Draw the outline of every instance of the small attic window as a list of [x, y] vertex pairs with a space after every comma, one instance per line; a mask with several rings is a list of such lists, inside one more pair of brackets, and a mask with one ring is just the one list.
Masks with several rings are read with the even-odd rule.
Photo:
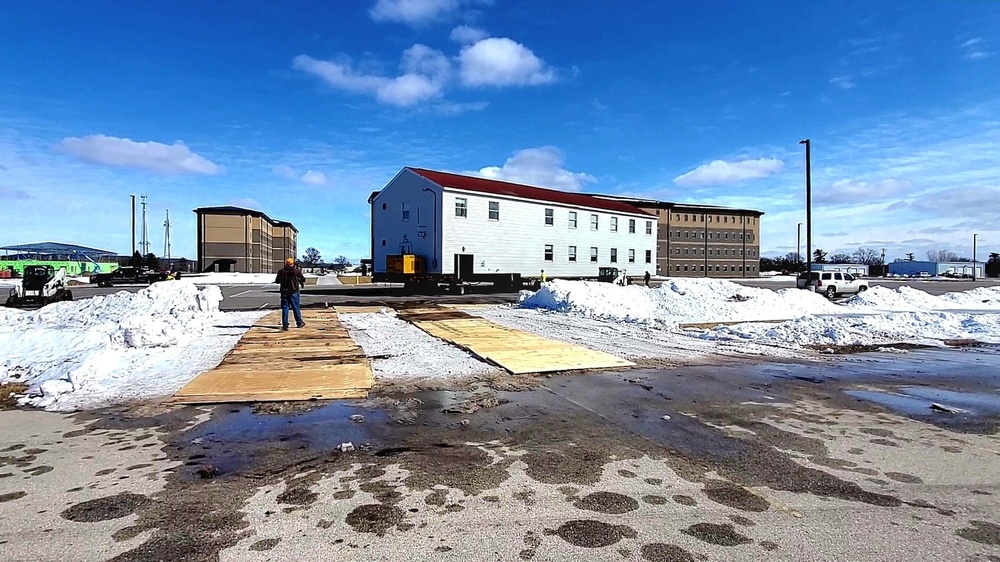
[[387, 204], [385, 203], [382, 204], [382, 209], [385, 210], [387, 209]]

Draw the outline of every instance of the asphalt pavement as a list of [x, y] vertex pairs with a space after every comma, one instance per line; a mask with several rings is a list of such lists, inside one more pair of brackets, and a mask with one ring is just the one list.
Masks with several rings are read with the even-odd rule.
[[[1000, 439], [997, 435], [1000, 353], [991, 347], [960, 350], [926, 350], [907, 355], [876, 354], [807, 364], [721, 363], [680, 368], [494, 379], [459, 391], [425, 388], [410, 394], [375, 394], [367, 401], [186, 407], [146, 404], [73, 415], [28, 411], [0, 412], [0, 560], [218, 560], [222, 561], [315, 560], [689, 561], [699, 560], [860, 561], [994, 561], [1000, 556]], [[932, 400], [964, 405], [965, 414], [938, 413], [929, 407]], [[889, 401], [851, 395], [859, 390], [890, 395]], [[918, 397], [916, 406], [892, 401], [904, 393]]]

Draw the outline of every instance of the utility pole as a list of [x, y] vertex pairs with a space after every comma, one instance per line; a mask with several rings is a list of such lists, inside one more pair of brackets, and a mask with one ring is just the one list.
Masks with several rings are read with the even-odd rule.
[[171, 224], [169, 214], [169, 208], [166, 211], [166, 219], [164, 223], [165, 230], [164, 247], [163, 254], [167, 261], [167, 267], [169, 268], [169, 263], [171, 256], [170, 228]]
[[805, 152], [806, 166], [805, 170], [806, 200], [806, 242], [807, 250], [806, 254], [807, 262], [807, 281], [806, 285], [809, 286], [811, 279], [812, 253], [811, 234], [812, 230], [811, 213], [811, 143], [810, 139], [805, 139], [799, 142], [805, 145]]
[[136, 250], [136, 204], [135, 195], [130, 195], [131, 201], [131, 247], [132, 251], [131, 254], [134, 255]]
[[973, 259], [972, 280], [974, 281], [976, 280], [976, 276], [977, 270], [976, 272], [977, 254], [977, 239], [978, 235], [977, 233], [973, 235]]
[[149, 253], [149, 245], [147, 227], [146, 207], [147, 207], [146, 199], [147, 199], [146, 195], [141, 195], [142, 218], [140, 246], [143, 257]]

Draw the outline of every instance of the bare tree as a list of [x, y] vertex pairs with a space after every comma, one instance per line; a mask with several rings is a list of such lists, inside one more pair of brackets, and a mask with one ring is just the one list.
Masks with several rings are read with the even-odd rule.
[[817, 249], [813, 251], [813, 263], [827, 263], [827, 252], [817, 248]]
[[934, 262], [951, 262], [959, 260], [959, 256], [955, 252], [942, 249], [937, 251], [932, 250], [927, 252], [928, 260]]
[[302, 262], [307, 265], [312, 266], [321, 263], [321, 254], [315, 247], [310, 247], [306, 249], [305, 253], [302, 257]]
[[863, 264], [871, 266], [876, 265], [883, 265], [883, 260], [880, 252], [872, 248], [865, 248], [863, 247], [854, 252], [853, 257], [855, 263]]
[[828, 258], [830, 263], [841, 264], [853, 263], [850, 255], [843, 253], [837, 253], [832, 255]]

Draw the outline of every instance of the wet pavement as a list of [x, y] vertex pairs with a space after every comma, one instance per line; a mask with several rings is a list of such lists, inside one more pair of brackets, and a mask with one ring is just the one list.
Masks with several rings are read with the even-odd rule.
[[[1000, 352], [994, 347], [839, 356], [817, 363], [737, 363], [540, 377], [536, 389], [517, 392], [481, 388], [376, 396], [369, 401], [200, 407], [141, 406], [70, 416], [18, 411], [0, 413], [0, 559], [61, 560], [71, 547], [79, 560], [960, 560], [1000, 561], [1000, 440], [996, 433], [1000, 392]], [[929, 409], [936, 402], [968, 411], [952, 415]], [[471, 413], [456, 413], [469, 401], [487, 406]]]

